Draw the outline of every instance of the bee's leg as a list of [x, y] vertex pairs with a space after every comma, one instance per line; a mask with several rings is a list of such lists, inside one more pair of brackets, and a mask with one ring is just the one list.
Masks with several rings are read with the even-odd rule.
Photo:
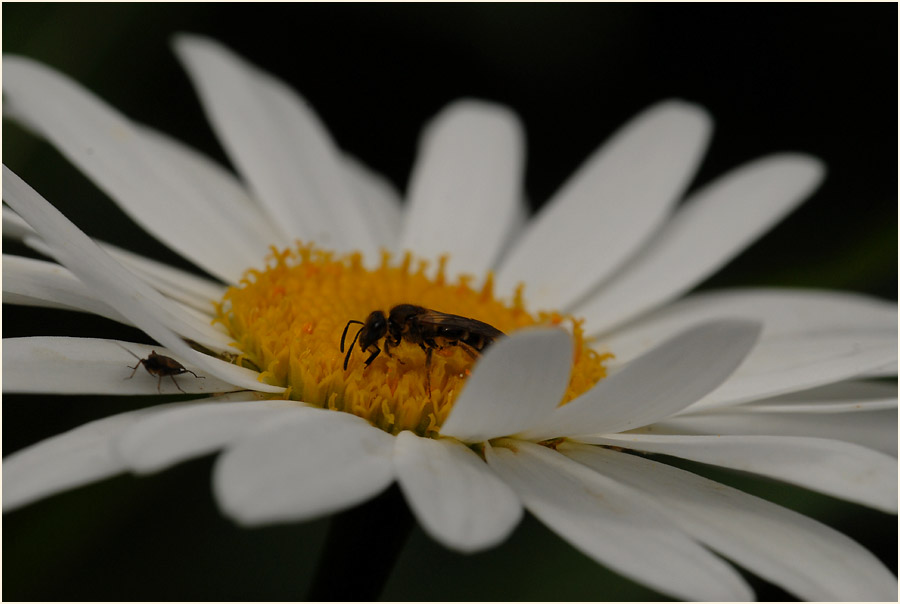
[[433, 348], [427, 348], [426, 351], [425, 376], [426, 386], [426, 394], [429, 399], [431, 395], [430, 373], [431, 371], [431, 363]]
[[[389, 339], [385, 339], [384, 346], [384, 351], [389, 358], [394, 358], [389, 349], [399, 346], [399, 341], [393, 342]], [[402, 360], [396, 359], [399, 364], [405, 364]]]
[[189, 373], [191, 373], [195, 378], [204, 379], [205, 379], [205, 376], [200, 376], [190, 370], [184, 369], [183, 374], [184, 372]]
[[[170, 375], [170, 377], [178, 390], [186, 394], [184, 390], [180, 387], [175, 379], [174, 375]], [[161, 376], [160, 379], [161, 381]]]
[[457, 343], [461, 349], [473, 359], [477, 359], [478, 355], [477, 351], [469, 345], [461, 341]]
[[368, 367], [379, 354], [381, 351], [381, 349], [377, 347], [377, 346], [373, 344], [373, 346], [375, 350], [368, 358], [364, 363], [365, 367]]
[[157, 389], [159, 394], [161, 394], [161, 388], [160, 390], [161, 384], [161, 382], [163, 375], [159, 374], [161, 375], [158, 375], [158, 385]]

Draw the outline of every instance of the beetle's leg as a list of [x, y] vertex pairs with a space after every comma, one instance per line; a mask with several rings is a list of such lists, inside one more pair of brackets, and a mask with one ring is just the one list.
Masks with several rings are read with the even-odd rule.
[[[170, 373], [170, 377], [178, 390], [186, 394], [186, 392], [180, 387], [175, 379], [174, 375], [171, 375]], [[160, 379], [161, 381], [161, 376]]]
[[126, 366], [133, 369], [132, 374], [126, 378], [122, 378], [125, 379], [129, 379], [133, 378], [134, 375], [138, 368], [142, 365], [143, 361], [139, 360], [137, 364], [134, 366]]

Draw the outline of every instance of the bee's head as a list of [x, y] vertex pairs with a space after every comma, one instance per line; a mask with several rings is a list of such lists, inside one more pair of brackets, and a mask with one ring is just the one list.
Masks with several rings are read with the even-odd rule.
[[359, 333], [359, 340], [360, 348], [365, 351], [379, 340], [387, 334], [388, 324], [384, 312], [378, 310], [371, 312]]
[[350, 320], [345, 327], [341, 339], [340, 349], [343, 353], [345, 349], [345, 341], [350, 325], [355, 324], [360, 324], [362, 326], [347, 349], [347, 353], [344, 362], [344, 369], [346, 372], [353, 347], [358, 339], [361, 348], [364, 352], [387, 333], [387, 320], [383, 311], [372, 311], [365, 322], [354, 320]]

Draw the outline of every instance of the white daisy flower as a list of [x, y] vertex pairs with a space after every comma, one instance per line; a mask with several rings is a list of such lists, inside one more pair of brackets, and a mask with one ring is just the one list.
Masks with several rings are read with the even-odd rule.
[[[187, 459], [218, 451], [212, 486], [223, 512], [244, 525], [312, 519], [358, 505], [397, 483], [418, 522], [435, 540], [461, 553], [483, 550], [506, 540], [526, 510], [592, 559], [667, 595], [690, 600], [749, 600], [753, 592], [727, 559], [802, 598], [814, 600], [895, 600], [897, 578], [854, 541], [810, 518], [642, 454], [661, 454], [747, 471], [889, 512], [897, 513], [896, 385], [869, 379], [897, 375], [897, 305], [847, 293], [766, 289], [715, 291], [681, 297], [799, 204], [820, 182], [824, 169], [816, 159], [792, 153], [763, 157], [720, 177], [678, 204], [700, 161], [712, 128], [706, 111], [685, 101], [665, 101], [639, 114], [588, 160], [536, 216], [526, 219], [522, 198], [523, 134], [517, 119], [505, 108], [471, 100], [452, 104], [426, 130], [404, 205], [385, 180], [339, 150], [307, 104], [285, 85], [209, 39], [183, 35], [175, 47], [240, 178], [180, 143], [126, 118], [64, 76], [25, 57], [4, 57], [4, 111], [56, 146], [141, 226], [215, 279], [202, 278], [89, 238], [8, 168], [3, 168], [4, 230], [54, 261], [4, 256], [3, 302], [87, 311], [140, 328], [160, 345], [61, 337], [4, 339], [4, 392], [85, 394], [216, 394], [103, 418], [9, 455], [3, 462], [3, 511], [121, 472], [156, 472]], [[509, 335], [495, 338], [479, 324], [463, 323], [462, 334], [439, 330], [443, 316], [404, 332], [399, 347], [372, 322], [353, 340], [369, 313], [404, 303], [480, 320]]]

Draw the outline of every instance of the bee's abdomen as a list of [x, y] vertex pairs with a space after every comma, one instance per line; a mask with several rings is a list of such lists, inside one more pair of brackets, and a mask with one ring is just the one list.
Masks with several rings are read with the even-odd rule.
[[480, 352], [482, 351], [494, 341], [494, 338], [481, 334], [470, 332], [462, 328], [443, 326], [439, 328], [439, 337], [448, 341], [461, 342]]
[[466, 333], [464, 337], [460, 338], [461, 341], [476, 350], [480, 352], [482, 351], [494, 341], [494, 338], [485, 336], [480, 334], [476, 334]]

